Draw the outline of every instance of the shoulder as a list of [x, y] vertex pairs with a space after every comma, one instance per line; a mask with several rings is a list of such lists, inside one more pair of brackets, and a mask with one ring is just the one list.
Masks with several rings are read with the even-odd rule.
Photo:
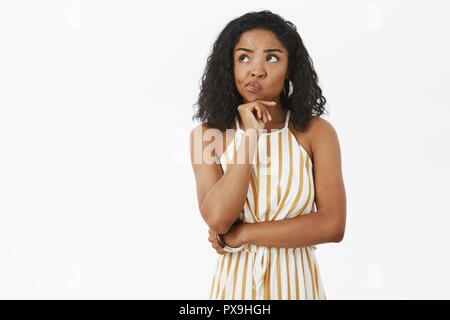
[[218, 134], [223, 134], [223, 132], [217, 128], [211, 127], [209, 126], [207, 122], [204, 122], [197, 125], [191, 130], [191, 134], [201, 132], [205, 133], [207, 131], [211, 133]]
[[337, 140], [337, 133], [333, 125], [327, 120], [318, 116], [313, 116], [308, 125], [309, 139], [313, 150], [315, 145], [316, 146], [320, 144], [324, 141]]
[[312, 161], [314, 157], [314, 147], [323, 139], [323, 135], [329, 135], [333, 130], [331, 123], [324, 119], [319, 116], [312, 116], [308, 123], [306, 128], [304, 131], [300, 131], [293, 128], [291, 130], [300, 146], [302, 146], [306, 151], [311, 159]]
[[197, 125], [191, 130], [191, 134], [197, 133], [199, 132], [203, 132], [204, 130], [211, 129], [213, 129], [208, 126], [207, 122], [202, 122], [204, 123], [201, 123]]
[[208, 155], [214, 155], [216, 150], [216, 143], [223, 137], [223, 133], [219, 129], [208, 126], [207, 122], [205, 122], [195, 126], [190, 132], [190, 150], [192, 158], [196, 157], [200, 157], [204, 156], [204, 152], [206, 149]]
[[328, 121], [320, 117], [313, 117], [310, 124], [309, 140], [311, 149], [314, 159], [314, 166], [318, 169], [329, 169], [333, 168], [337, 171], [341, 171], [341, 154], [340, 145], [337, 132], [333, 125]]
[[222, 133], [219, 129], [208, 126], [207, 122], [205, 122], [195, 126], [191, 131], [190, 134], [191, 139], [196, 136], [199, 135], [202, 137], [209, 136], [209, 137], [214, 136], [220, 136], [223, 134]]

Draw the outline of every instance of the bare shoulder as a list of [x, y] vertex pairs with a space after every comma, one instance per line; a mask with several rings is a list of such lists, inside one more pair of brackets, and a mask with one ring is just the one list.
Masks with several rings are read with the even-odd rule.
[[223, 134], [219, 129], [208, 126], [207, 121], [203, 123], [199, 124], [192, 129], [190, 133], [191, 140], [195, 135], [199, 135], [203, 137], [203, 139], [205, 139], [209, 140], [210, 137], [219, 137], [223, 136]]
[[230, 141], [230, 130], [226, 130], [223, 132], [216, 128], [208, 126], [207, 122], [199, 124], [191, 130], [190, 139], [191, 143], [197, 142], [197, 145], [201, 145], [202, 152], [207, 148], [207, 152], [217, 156], [219, 159], [223, 152], [224, 146], [225, 148], [223, 140]]
[[333, 125], [327, 120], [318, 116], [313, 116], [308, 126], [308, 136], [311, 148], [313, 155], [316, 150], [320, 148], [335, 147], [333, 148], [339, 147], [338, 135]]
[[289, 128], [294, 135], [296, 139], [298, 144], [306, 151], [312, 161], [314, 156], [313, 151], [313, 140], [315, 132], [320, 130], [320, 128], [323, 124], [323, 121], [327, 121], [317, 116], [312, 116], [307, 125], [306, 129], [303, 131], [296, 130], [293, 126]]
[[332, 124], [330, 122], [323, 118], [319, 116], [312, 116], [311, 120], [309, 121], [308, 128], [310, 130], [315, 129], [318, 127], [326, 126], [330, 127], [331, 126], [332, 128]]
[[207, 122], [202, 122], [204, 123], [201, 123], [196, 126], [191, 130], [191, 134], [192, 134], [200, 132], [204, 132], [206, 130], [217, 130], [219, 129], [212, 128], [208, 126]]
[[222, 135], [221, 131], [215, 128], [212, 128], [208, 126], [207, 122], [205, 122], [195, 126], [190, 133], [191, 153], [196, 151], [204, 153], [205, 148], [209, 148], [214, 155], [215, 145], [215, 138]]

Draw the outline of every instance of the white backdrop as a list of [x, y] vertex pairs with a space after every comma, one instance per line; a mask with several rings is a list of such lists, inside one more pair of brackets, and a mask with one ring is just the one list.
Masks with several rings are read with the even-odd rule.
[[450, 74], [450, 23], [447, 18], [450, 6], [447, 1], [261, 1], [163, 1], [158, 4], [148, 1], [10, 1], [0, 2], [0, 298], [80, 299], [206, 299], [218, 256], [207, 241], [208, 229], [198, 210], [194, 177], [189, 158], [189, 132], [196, 124], [191, 119], [207, 57], [218, 34], [229, 21], [249, 11], [268, 9], [295, 23], [313, 61], [331, 114], [322, 116], [333, 124], [340, 139], [347, 204], [346, 234], [342, 243], [320, 244], [316, 253], [327, 299], [450, 299], [450, 277], [448, 183], [450, 176], [448, 78]]

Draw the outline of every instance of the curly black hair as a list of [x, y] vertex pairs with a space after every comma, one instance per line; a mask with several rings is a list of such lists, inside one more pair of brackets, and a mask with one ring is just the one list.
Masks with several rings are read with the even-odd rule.
[[233, 50], [242, 33], [252, 29], [263, 29], [273, 32], [289, 53], [288, 58], [288, 78], [292, 81], [293, 92], [288, 99], [284, 91], [289, 92], [289, 81], [285, 80], [284, 89], [280, 95], [280, 102], [283, 109], [291, 110], [291, 118], [294, 126], [297, 130], [304, 131], [313, 115], [318, 116], [328, 111], [324, 107], [326, 100], [318, 83], [318, 77], [313, 67], [313, 63], [293, 23], [268, 10], [257, 12], [249, 12], [233, 20], [227, 24], [214, 43], [212, 52], [208, 58], [206, 67], [202, 77], [202, 82], [198, 101], [195, 105], [199, 106], [197, 112], [193, 115], [192, 120], [206, 121], [208, 126], [223, 131], [230, 127], [238, 113], [237, 106], [243, 103], [243, 99], [235, 85], [233, 69], [234, 67]]

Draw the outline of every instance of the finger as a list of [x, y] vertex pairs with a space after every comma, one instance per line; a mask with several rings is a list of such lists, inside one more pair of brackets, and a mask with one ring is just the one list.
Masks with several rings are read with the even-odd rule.
[[256, 119], [260, 118], [259, 117], [259, 114], [258, 107], [255, 105], [252, 106], [253, 110], [251, 111], [256, 112], [256, 116], [254, 112], [254, 114]]
[[266, 105], [271, 106], [275, 106], [276, 104], [276, 102], [275, 101], [265, 100], [260, 101]]
[[262, 103], [261, 106], [260, 106], [262, 110], [263, 116], [263, 121], [266, 122], [267, 122], [268, 118], [267, 116], [267, 112], [268, 112], [266, 108]]
[[222, 254], [227, 253], [221, 249], [219, 245], [218, 247], [218, 244], [214, 244], [216, 245], [213, 245], [213, 247], [216, 251], [217, 253]]
[[264, 108], [264, 107], [262, 104], [261, 107], [262, 119], [265, 124], [266, 121], [266, 114]]
[[265, 107], [267, 118], [270, 122], [272, 119], [272, 118], [268, 109], [266, 108]]
[[264, 110], [266, 118], [268, 121], [272, 119], [271, 118], [270, 113], [267, 107], [266, 106], [262, 107], [264, 108]]
[[259, 106], [258, 106], [260, 110], [260, 117], [263, 122], [266, 122], [264, 108], [263, 104], [259, 104]]

